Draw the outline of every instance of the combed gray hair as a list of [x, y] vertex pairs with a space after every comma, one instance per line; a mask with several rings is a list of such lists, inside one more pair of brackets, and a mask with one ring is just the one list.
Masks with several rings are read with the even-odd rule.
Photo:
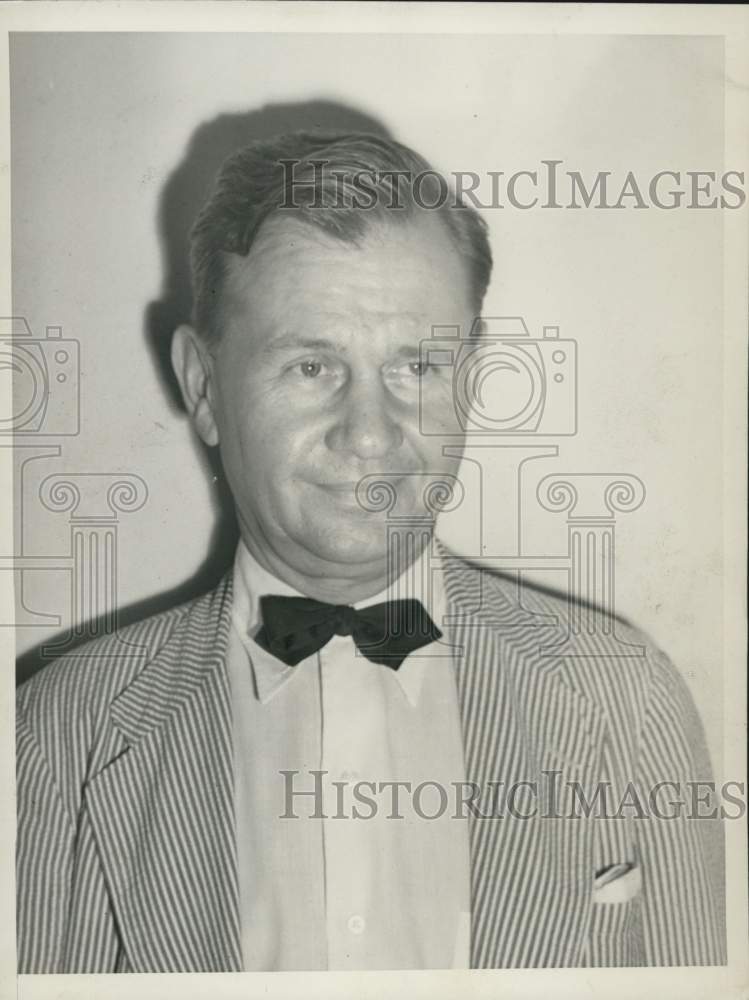
[[449, 189], [448, 183], [423, 157], [401, 143], [366, 133], [312, 133], [301, 131], [252, 142], [229, 157], [221, 167], [212, 192], [190, 232], [194, 326], [207, 341], [220, 337], [220, 294], [226, 275], [227, 254], [247, 256], [264, 221], [271, 215], [293, 212], [307, 223], [340, 240], [357, 244], [375, 221], [402, 222], [421, 210], [437, 213], [466, 266], [472, 299], [478, 315], [491, 276], [492, 258], [485, 221]]

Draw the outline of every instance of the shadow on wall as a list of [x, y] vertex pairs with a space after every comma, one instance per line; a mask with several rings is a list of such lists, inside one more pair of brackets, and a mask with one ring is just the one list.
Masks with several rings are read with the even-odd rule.
[[[291, 131], [335, 130], [365, 132], [389, 136], [388, 130], [376, 119], [351, 107], [331, 101], [314, 100], [300, 103], [274, 104], [243, 114], [223, 114], [197, 128], [181, 161], [168, 179], [161, 195], [157, 222], [162, 258], [162, 281], [160, 298], [147, 306], [144, 317], [144, 335], [162, 385], [176, 415], [183, 410], [179, 390], [171, 368], [170, 351], [172, 333], [178, 325], [190, 319], [192, 303], [189, 261], [189, 232], [195, 217], [210, 193], [213, 181], [222, 163], [230, 154], [252, 141]], [[214, 483], [214, 507], [216, 516], [207, 556], [193, 576], [175, 588], [118, 610], [117, 623], [121, 627], [190, 599], [214, 586], [230, 565], [238, 537], [231, 495], [221, 468], [218, 449], [207, 449], [194, 437], [195, 456]], [[17, 684], [25, 681], [50, 660], [42, 654], [43, 646], [53, 641], [48, 639], [19, 658], [16, 673]], [[87, 635], [103, 633], [103, 619], [88, 622]], [[141, 541], [144, 556], [149, 540]]]

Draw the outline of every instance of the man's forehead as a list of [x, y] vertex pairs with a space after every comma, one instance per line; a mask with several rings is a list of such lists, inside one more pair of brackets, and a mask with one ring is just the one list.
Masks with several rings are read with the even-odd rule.
[[427, 218], [380, 223], [376, 220], [354, 241], [339, 239], [296, 217], [275, 215], [265, 223], [247, 257], [230, 255], [224, 289], [228, 302], [239, 308], [249, 305], [274, 309], [293, 308], [295, 304], [333, 313], [352, 302], [370, 312], [411, 314], [419, 323], [438, 303], [444, 311], [445, 299], [462, 305], [468, 293], [468, 284], [464, 266], [442, 225], [435, 220]]
[[455, 285], [464, 284], [466, 277], [459, 257], [443, 225], [430, 217], [381, 222], [375, 219], [354, 239], [341, 239], [295, 216], [283, 216], [278, 213], [265, 222], [247, 257], [228, 255], [227, 290], [241, 294], [253, 286], [265, 287], [268, 282], [287, 284], [289, 291], [324, 277], [327, 292], [349, 287], [359, 278], [375, 281], [386, 277], [390, 287], [414, 285], [433, 276], [435, 281], [444, 282], [446, 274], [455, 274]]

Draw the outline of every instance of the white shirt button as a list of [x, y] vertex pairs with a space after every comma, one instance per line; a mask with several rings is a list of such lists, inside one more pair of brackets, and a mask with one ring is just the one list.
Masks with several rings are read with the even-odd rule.
[[362, 916], [355, 914], [350, 917], [347, 923], [348, 930], [353, 934], [358, 935], [362, 934], [366, 928], [366, 921]]

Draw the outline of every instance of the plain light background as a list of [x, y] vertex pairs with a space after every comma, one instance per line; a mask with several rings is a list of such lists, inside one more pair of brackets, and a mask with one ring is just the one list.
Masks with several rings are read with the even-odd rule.
[[[221, 116], [240, 115], [313, 101], [346, 106], [348, 116], [364, 115], [446, 171], [533, 170], [552, 157], [591, 178], [601, 169], [647, 179], [660, 170], [724, 170], [741, 166], [723, 162], [723, 40], [707, 37], [337, 35], [21, 34], [11, 37], [13, 305], [40, 337], [48, 324], [81, 341], [81, 433], [61, 442], [62, 454], [30, 471], [23, 508], [26, 552], [45, 556], [68, 552], [68, 516], [44, 511], [36, 497], [40, 479], [57, 472], [134, 472], [147, 482], [150, 498], [141, 511], [121, 518], [117, 602], [124, 608], [189, 582], [206, 560], [217, 514], [212, 484], [183, 414], [171, 403], [147, 339], [148, 308], [161, 297], [164, 272], [158, 213], [162, 191], [187, 151], [196, 130]], [[522, 315], [534, 337], [548, 324], [578, 341], [579, 429], [577, 437], [558, 440], [559, 457], [530, 463], [523, 503], [526, 552], [562, 554], [566, 546], [565, 518], [537, 510], [534, 486], [544, 474], [568, 472], [633, 473], [647, 486], [645, 505], [617, 522], [617, 611], [644, 627], [682, 669], [700, 707], [718, 774], [721, 768], [723, 598], [722, 455], [722, 218], [717, 210], [486, 210], [495, 256], [495, 274], [484, 309], [486, 315]], [[64, 572], [29, 573], [23, 599], [35, 610], [70, 619], [69, 586]], [[476, 555], [475, 509], [469, 504], [443, 522], [442, 537], [460, 551]], [[487, 504], [486, 555], [501, 532], [507, 498], [498, 483]], [[18, 650], [23, 653], [58, 630], [18, 630]]]

